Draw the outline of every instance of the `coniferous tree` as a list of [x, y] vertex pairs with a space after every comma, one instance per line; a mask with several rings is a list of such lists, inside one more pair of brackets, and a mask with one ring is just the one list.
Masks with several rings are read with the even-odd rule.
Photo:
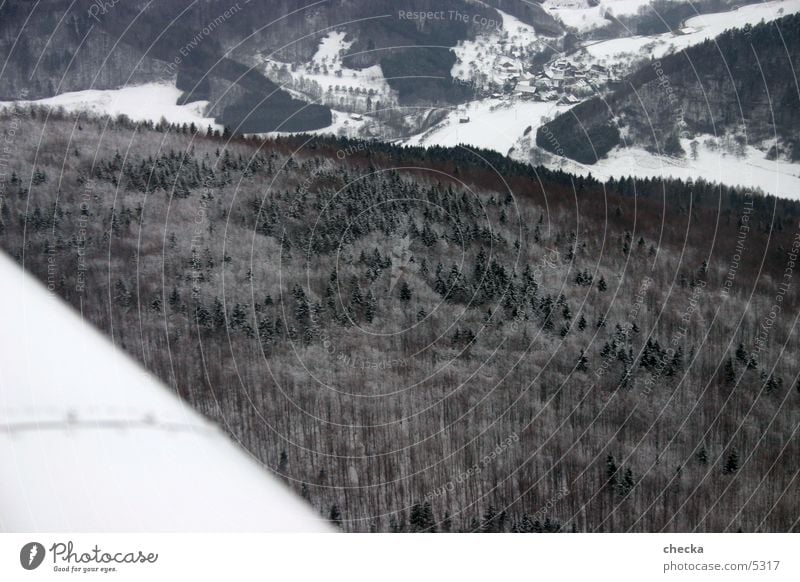
[[231, 329], [241, 329], [245, 326], [247, 319], [246, 312], [242, 305], [237, 302], [234, 306], [231, 312], [230, 321], [229, 325]]
[[743, 365], [747, 364], [748, 358], [748, 353], [744, 347], [743, 343], [739, 343], [736, 350], [735, 354], [737, 362]]
[[303, 288], [299, 285], [295, 285], [292, 291], [292, 294], [295, 300], [295, 307], [294, 314], [298, 322], [305, 323], [308, 321], [310, 312], [307, 296]]
[[412, 532], [418, 532], [423, 531], [424, 523], [422, 512], [422, 506], [416, 502], [412, 506], [409, 518], [409, 525]]
[[736, 379], [736, 375], [735, 370], [732, 359], [729, 357], [727, 359], [724, 367], [723, 376], [725, 383], [729, 385], [733, 385]]
[[407, 303], [411, 300], [412, 296], [412, 291], [407, 282], [403, 281], [400, 287], [400, 300]]
[[377, 308], [377, 301], [371, 289], [367, 291], [367, 295], [364, 306], [364, 313], [365, 319], [368, 323], [372, 323], [376, 314]]
[[777, 390], [783, 383], [782, 379], [778, 378], [776, 379], [774, 375], [770, 374], [767, 379], [765, 386], [765, 392], [769, 394]]
[[202, 303], [203, 302], [198, 302], [195, 306], [195, 321], [198, 326], [202, 327], [207, 328], [211, 327], [212, 323], [211, 319], [211, 315]]
[[608, 454], [606, 460], [605, 467], [605, 471], [606, 479], [612, 486], [616, 485], [617, 479], [617, 471], [618, 469], [613, 455]]
[[516, 533], [534, 533], [534, 525], [530, 518], [527, 514], [524, 514], [521, 520], [515, 524]]
[[482, 520], [480, 528], [480, 533], [494, 533], [499, 531], [498, 525], [498, 515], [496, 509], [490, 504], [485, 511]]
[[173, 309], [177, 309], [180, 304], [180, 295], [177, 289], [177, 287], [173, 287], [173, 289], [169, 296], [168, 300], [170, 305]]
[[354, 277], [352, 277], [350, 285], [350, 300], [351, 306], [355, 306], [357, 308], [361, 308], [364, 302], [361, 290], [358, 284], [358, 280]]
[[588, 371], [588, 358], [585, 357], [585, 352], [582, 348], [580, 354], [576, 368], [579, 371]]
[[328, 518], [336, 527], [341, 528], [342, 526], [342, 516], [338, 506], [335, 502], [330, 509]]
[[423, 505], [423, 520], [425, 527], [423, 531], [426, 531], [432, 533], [436, 533], [436, 523], [433, 512], [432, 507], [429, 501], [426, 501]]
[[213, 303], [211, 319], [212, 319], [212, 324], [215, 329], [220, 329], [224, 327], [226, 322], [225, 312], [224, 307], [222, 303], [216, 296]]
[[723, 474], [732, 474], [739, 470], [739, 460], [738, 453], [734, 447], [729, 453], [725, 460], [723, 467]]
[[623, 495], [627, 495], [633, 488], [635, 484], [632, 471], [630, 468], [626, 468], [623, 473], [623, 477], [621, 482], [619, 486], [620, 488], [620, 493]]

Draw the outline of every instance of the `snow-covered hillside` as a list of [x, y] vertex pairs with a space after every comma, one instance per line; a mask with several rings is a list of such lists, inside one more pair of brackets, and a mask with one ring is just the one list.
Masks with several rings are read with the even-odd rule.
[[600, 6], [590, 6], [586, 0], [547, 0], [541, 5], [545, 10], [566, 26], [579, 32], [584, 32], [607, 25], [610, 22], [604, 18], [604, 12]]
[[685, 26], [679, 33], [667, 33], [650, 36], [636, 36], [614, 39], [587, 44], [578, 54], [586, 56], [591, 60], [608, 66], [614, 64], [627, 64], [632, 60], [652, 57], [659, 58], [669, 53], [676, 52], [717, 36], [727, 29], [759, 24], [762, 20], [768, 22], [784, 15], [800, 11], [800, 0], [774, 0], [774, 1], [744, 6], [732, 11], [706, 14], [687, 19]]
[[[579, 33], [583, 33], [606, 26], [611, 23], [610, 16], [633, 16], [652, 4], [651, 0], [602, 0], [598, 3], [590, 3], [586, 0], [546, 0], [541, 6], [555, 18], [571, 29], [575, 30]], [[689, 1], [687, 0], [674, 0], [675, 3]]]
[[[581, 175], [591, 174], [599, 179], [616, 178], [630, 176], [642, 178], [649, 177], [670, 177], [684, 179], [698, 179], [751, 189], [785, 198], [800, 199], [800, 164], [777, 160], [768, 160], [763, 152], [751, 146], [745, 146], [735, 153], [723, 145], [726, 140], [709, 135], [700, 135], [693, 140], [683, 138], [680, 143], [688, 154], [682, 158], [660, 156], [636, 147], [622, 147], [614, 149], [607, 157], [590, 166], [568, 160], [552, 163], [555, 167]], [[696, 142], [696, 154], [693, 154], [692, 141]]]
[[[567, 27], [580, 35], [607, 26], [613, 22], [613, 17], [630, 17], [643, 14], [652, 9], [653, 0], [602, 0], [590, 3], [586, 0], [545, 0], [542, 4], [543, 9]], [[774, 4], [772, 2], [753, 3], [752, 8], [757, 11], [763, 11], [766, 4]], [[729, 26], [742, 26], [741, 22], [736, 20], [737, 16], [735, 9], [731, 13], [733, 20]], [[690, 0], [666, 0], [671, 4], [692, 4]], [[766, 8], [767, 13], [770, 8]]]
[[535, 54], [542, 51], [547, 46], [547, 40], [539, 38], [533, 27], [506, 13], [498, 10], [503, 20], [502, 30], [488, 28], [474, 39], [460, 42], [454, 49], [457, 59], [451, 71], [451, 77], [473, 84], [477, 89], [485, 89], [491, 85], [501, 85], [522, 74], [526, 64], [530, 62]]
[[412, 137], [405, 141], [408, 145], [435, 145], [452, 146], [464, 144], [492, 149], [507, 155], [512, 148], [519, 150], [522, 146], [521, 142], [525, 137], [534, 138], [537, 128], [543, 123], [542, 118], [547, 117], [552, 118], [566, 110], [567, 106], [550, 102], [518, 101], [488, 99], [471, 103], [453, 110], [446, 119], [423, 134]]
[[[561, 163], [564, 170], [607, 177], [624, 175], [698, 178], [755, 188], [784, 197], [800, 198], [800, 165], [766, 159], [764, 151], [751, 146], [737, 156], [711, 144], [726, 138], [698, 137], [697, 158], [678, 159], [657, 156], [642, 149], [630, 148], [613, 151], [608, 158], [589, 168], [571, 161]], [[716, 37], [727, 29], [774, 20], [786, 14], [800, 11], [800, 0], [775, 0], [746, 6], [731, 11], [701, 15], [688, 19], [680, 32], [588, 42], [569, 56], [551, 61], [564, 63], [589, 79], [594, 67], [608, 72], [609, 78], [621, 77], [645, 59], [658, 58]], [[405, 143], [428, 145], [456, 145], [460, 143], [492, 149], [528, 161], [532, 139], [527, 139], [541, 123], [542, 115], [553, 116], [569, 107], [542, 100], [543, 91], [538, 91], [534, 101], [526, 101], [513, 89], [501, 99], [485, 98], [454, 111], [442, 122], [423, 134], [408, 139]], [[459, 59], [452, 72], [453, 76], [481, 87], [487, 84], [513, 84], [518, 78], [527, 83], [528, 74], [523, 64], [525, 51], [536, 51], [540, 42], [534, 32], [520, 29], [515, 42], [500, 42], [504, 38], [497, 34], [480, 36], [474, 41], [461, 44], [455, 49]], [[580, 21], [587, 26], [593, 17], [596, 25], [606, 9], [615, 10], [615, 15], [633, 14], [650, 3], [645, 0], [607, 1], [591, 8], [584, 0], [547, 0], [543, 6], [564, 16], [564, 21], [571, 19], [575, 28]], [[561, 97], [580, 94], [573, 88], [554, 87]], [[601, 83], [590, 82], [591, 87], [602, 90]], [[684, 140], [686, 152], [690, 151], [690, 140]]]
[[[502, 11], [503, 30], [487, 29], [473, 40], [461, 42], [454, 49], [457, 59], [451, 73], [456, 80], [473, 85], [480, 96], [477, 100], [452, 109], [443, 120], [417, 134], [407, 135], [408, 127], [425, 126], [408, 119], [423, 120], [430, 116], [430, 110], [404, 111], [406, 126], [387, 128], [372, 112], [396, 108], [397, 98], [378, 65], [358, 70], [345, 67], [342, 57], [353, 44], [344, 31], [332, 31], [321, 38], [316, 52], [307, 63], [296, 65], [281, 62], [263, 54], [253, 56], [253, 64], [299, 99], [325, 104], [333, 110], [333, 124], [316, 132], [357, 138], [372, 135], [406, 135], [401, 142], [414, 145], [467, 145], [491, 149], [525, 161], [531, 159], [536, 129], [545, 121], [568, 109], [574, 103], [604, 90], [605, 83], [621, 78], [646, 59], [657, 58], [715, 37], [728, 28], [755, 24], [800, 11], [800, 0], [771, 0], [725, 12], [689, 17], [680, 32], [596, 41], [579, 41], [579, 48], [569, 53], [556, 53], [544, 67], [532, 65], [536, 56], [558, 44], [555, 40], [539, 36], [533, 27]], [[588, 169], [569, 161], [566, 168], [575, 172], [614, 175], [701, 177], [755, 187], [760, 185], [768, 192], [794, 197], [800, 192], [797, 165], [766, 160], [763, 151], [750, 147], [744, 157], [738, 157], [701, 145], [698, 159], [677, 160], [657, 157], [643, 150], [627, 149], [613, 152], [609, 158]], [[174, 85], [153, 83], [103, 91], [91, 90], [64, 94], [36, 101], [41, 104], [100, 114], [124, 114], [136, 121], [165, 119], [173, 123], [194, 123], [200, 127], [222, 128], [204, 114], [209, 103], [202, 101], [177, 106], [181, 92]], [[586, 0], [546, 0], [542, 7], [573, 28], [585, 30], [606, 24], [605, 14], [633, 15], [651, 3], [647, 0], [604, 0], [591, 7]]]
[[285, 87], [290, 88], [303, 94], [306, 100], [323, 104], [332, 108], [350, 111], [364, 112], [394, 106], [396, 102], [396, 95], [387, 82], [379, 65], [358, 69], [352, 69], [345, 66], [341, 58], [354, 42], [346, 40], [346, 32], [331, 31], [321, 39], [317, 51], [309, 62], [299, 65], [293, 65], [274, 59], [272, 55], [260, 54], [252, 62], [273, 81]]
[[[61, 108], [69, 112], [83, 111], [101, 115], [106, 114], [114, 116], [124, 114], [134, 121], [150, 121], [157, 122], [164, 118], [170, 123], [183, 124], [195, 123], [198, 127], [204, 129], [209, 125], [217, 129], [222, 129], [213, 118], [205, 117], [205, 111], [208, 105], [208, 101], [197, 101], [183, 105], [176, 105], [182, 92], [173, 85], [162, 83], [152, 83], [143, 85], [126, 87], [114, 90], [89, 90], [66, 93], [52, 97], [34, 101], [18, 101], [19, 104], [35, 103], [41, 105]], [[9, 107], [13, 102], [0, 102], [0, 107]]]

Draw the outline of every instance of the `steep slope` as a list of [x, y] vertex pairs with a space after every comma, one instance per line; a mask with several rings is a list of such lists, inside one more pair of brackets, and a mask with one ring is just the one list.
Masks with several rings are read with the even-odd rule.
[[511, 15], [534, 27], [538, 34], [551, 37], [556, 37], [564, 34], [564, 27], [558, 22], [538, 2], [521, 2], [513, 0], [485, 0], [484, 3]]
[[31, 5], [4, 3], [0, 9], [0, 54], [5, 55], [0, 75], [0, 99], [33, 99], [86, 89], [110, 89], [156, 81], [174, 82], [186, 92], [183, 101], [209, 100], [212, 104], [211, 114], [223, 124], [246, 131], [271, 131], [279, 128], [289, 131], [317, 129], [331, 123], [331, 115], [327, 108], [294, 99], [267, 78], [226, 56], [225, 45], [236, 38], [238, 29], [252, 25], [247, 19], [247, 6], [210, 1], [196, 2], [171, 1], [152, 3], [101, 3], [85, 1], [45, 0]]
[[[290, 64], [308, 63], [324, 36], [335, 29], [346, 32], [351, 43], [345, 62], [351, 67], [362, 68], [378, 64], [403, 104], [461, 102], [472, 94], [464, 84], [454, 83], [450, 73], [455, 58], [451, 50], [460, 40], [474, 37], [482, 28], [497, 26], [503, 20], [493, 7], [465, 0], [410, 0], [400, 6], [389, 0], [362, 2], [336, 0], [307, 4], [291, 0], [231, 3], [226, 0], [165, 0], [157, 2], [95, 2], [91, 0], [44, 0], [34, 4], [4, 3], [0, 8], [0, 55], [7, 56], [0, 74], [0, 100], [43, 98], [69, 91], [118, 88], [130, 84], [177, 79], [178, 86], [187, 91], [186, 99], [211, 100], [214, 114], [223, 124], [234, 126], [244, 123], [247, 131], [269, 131], [276, 128], [276, 120], [292, 120], [281, 128], [286, 131], [318, 128], [331, 122], [327, 109], [298, 102], [260, 72], [243, 65], [252, 63], [255, 55], [267, 55]], [[533, 8], [522, 11], [527, 19], [550, 23], [544, 27], [557, 33], [559, 27], [540, 10]], [[257, 110], [248, 117], [243, 113], [257, 106]]]
[[[37, 108], [0, 114], [0, 127], [13, 145], [4, 157], [0, 185], [0, 246], [209, 417], [214, 418], [334, 522], [351, 531], [659, 531], [788, 531], [795, 524], [799, 493], [793, 483], [798, 453], [797, 334], [793, 331], [799, 293], [782, 279], [799, 246], [800, 205], [699, 183], [624, 180], [606, 184], [518, 164], [495, 153], [457, 148], [407, 148], [304, 136], [269, 141], [212, 137], [173, 126], [69, 117]], [[769, 315], [778, 295], [784, 318]]]
[[771, 139], [776, 147], [771, 155], [786, 155], [793, 160], [800, 159], [800, 144], [796, 138], [800, 129], [800, 94], [794, 73], [800, 62], [800, 15], [794, 14], [773, 22], [726, 32], [716, 39], [649, 63], [625, 80], [621, 87], [607, 95], [599, 95], [572, 108], [538, 130], [536, 144], [550, 152], [590, 164], [605, 156], [612, 148], [622, 145], [638, 145], [659, 153], [685, 155], [678, 137], [691, 137], [696, 134], [733, 135], [743, 144], [761, 145]]

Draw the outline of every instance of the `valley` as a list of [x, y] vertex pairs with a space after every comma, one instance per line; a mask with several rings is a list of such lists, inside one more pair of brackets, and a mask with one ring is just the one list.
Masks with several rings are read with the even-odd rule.
[[[536, 133], [542, 125], [590, 98], [609, 94], [642, 66], [713, 38], [729, 28], [753, 26], [800, 10], [800, 0], [773, 0], [695, 15], [681, 21], [682, 26], [674, 31], [637, 36], [630, 21], [625, 29], [606, 39], [607, 28], [621, 18], [643, 18], [655, 8], [637, 0], [588, 5], [582, 0], [544, 3], [541, 8], [568, 32], [539, 34], [534, 26], [496, 8], [498, 26], [478, 26], [472, 38], [458, 41], [453, 48], [452, 81], [474, 95], [456, 104], [405, 104], [378, 64], [353, 68], [351, 55], [358, 39], [348, 25], [337, 25], [317, 35], [316, 47], [307, 60], [281, 60], [284, 50], [246, 52], [239, 48], [236, 55], [296, 100], [330, 108], [330, 124], [311, 132], [361, 139], [382, 139], [410, 145], [464, 146], [491, 149], [522, 161], [584, 175], [688, 178], [730, 183], [785, 197], [800, 197], [800, 163], [784, 156], [767, 156], [775, 140], [747, 141], [734, 147], [724, 147], [735, 136], [726, 130], [717, 135], [695, 136], [687, 133], [681, 137], [683, 155], [661, 153], [633, 138], [590, 166], [568, 158], [552, 155], [536, 145]], [[83, 110], [157, 122], [162, 118], [171, 123], [187, 123], [222, 130], [218, 115], [220, 104], [198, 99], [182, 105], [181, 91], [167, 80], [117, 89], [70, 92], [36, 101], [74, 111]], [[293, 133], [289, 126], [278, 122], [276, 135]], [[377, 16], [380, 21], [394, 18], [392, 12]]]

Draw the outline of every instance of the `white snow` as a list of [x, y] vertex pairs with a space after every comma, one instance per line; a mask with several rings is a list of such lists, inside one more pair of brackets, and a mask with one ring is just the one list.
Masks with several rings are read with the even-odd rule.
[[368, 89], [372, 88], [380, 94], [389, 94], [391, 91], [379, 65], [374, 65], [360, 70], [354, 69], [340, 68], [341, 76], [311, 73], [303, 73], [302, 76], [307, 79], [320, 83], [324, 89], [335, 88], [337, 85], [344, 89]]
[[[354, 88], [373, 89], [379, 93], [390, 93], [390, 89], [383, 76], [380, 66], [376, 65], [362, 69], [349, 69], [342, 64], [342, 57], [352, 45], [354, 41], [346, 41], [346, 32], [332, 31], [322, 38], [319, 46], [311, 61], [312, 65], [306, 67], [298, 74], [308, 79], [320, 83], [325, 89], [338, 85], [344, 88]], [[328, 73], [319, 73], [314, 70], [316, 66], [324, 66], [328, 67]]]
[[613, 39], [589, 44], [583, 50], [593, 59], [604, 64], [620, 63], [627, 64], [634, 58], [639, 59], [652, 56], [657, 59], [671, 52], [676, 52], [717, 36], [727, 29], [757, 24], [763, 20], [768, 22], [789, 14], [800, 11], [800, 0], [775, 0], [773, 1], [747, 5], [731, 11], [701, 15], [688, 19], [684, 26], [693, 30], [688, 34], [678, 35], [671, 33], [649, 36], [637, 36]]
[[765, 193], [785, 198], [800, 199], [800, 164], [777, 160], [766, 160], [764, 151], [746, 145], [740, 157], [712, 144], [718, 144], [721, 140], [709, 135], [700, 135], [695, 138], [698, 143], [698, 159], [691, 159], [691, 140], [685, 138], [680, 141], [687, 154], [683, 159], [657, 155], [640, 148], [617, 147], [604, 159], [593, 165], [583, 165], [568, 159], [556, 165], [561, 169], [583, 175], [591, 174], [600, 179], [628, 176], [643, 178], [648, 177], [670, 177], [684, 179], [702, 179], [727, 185], [761, 190]]
[[[458, 59], [451, 69], [451, 77], [472, 83], [478, 88], [485, 89], [490, 84], [501, 85], [514, 75], [521, 75], [524, 71], [524, 67], [534, 53], [539, 52], [545, 46], [545, 41], [539, 38], [533, 27], [498, 9], [503, 21], [502, 30], [488, 28], [477, 35], [474, 40], [461, 41], [452, 49]], [[502, 67], [506, 63], [512, 67]]]
[[575, 29], [582, 33], [597, 28], [607, 25], [610, 22], [604, 18], [602, 10], [600, 6], [589, 7], [587, 3], [582, 1], [574, 2], [568, 2], [547, 0], [542, 6], [548, 12], [567, 27]]
[[502, 19], [502, 28], [504, 32], [508, 34], [509, 38], [513, 40], [516, 36], [524, 37], [528, 39], [535, 39], [537, 36], [534, 27], [524, 22], [510, 14], [496, 8]]
[[[641, 9], [651, 5], [653, 0], [601, 0], [597, 6], [591, 6], [584, 0], [546, 0], [542, 4], [543, 9], [569, 27], [575, 29], [580, 33], [585, 33], [594, 29], [604, 27], [612, 22], [605, 15], [626, 16], [636, 15]], [[687, 1], [689, 0], [672, 0], [676, 2]]]
[[[634, 16], [646, 10], [652, 6], [652, 0], [602, 0], [595, 6], [590, 6], [586, 0], [545, 0], [542, 6], [545, 10], [565, 25], [582, 33], [606, 26], [611, 22], [606, 16]], [[779, 2], [764, 2], [747, 6], [721, 14], [729, 14], [727, 27], [743, 26], [743, 20], [749, 17], [748, 12], [754, 11], [764, 15], [768, 20], [775, 17], [768, 14], [774, 9], [768, 5], [781, 3]], [[717, 18], [717, 14], [695, 17], [702, 19], [706, 16], [710, 17], [710, 24], [716, 25], [722, 22], [726, 18]], [[671, 3], [679, 3], [690, 4], [690, 0], [671, 0]], [[691, 18], [687, 21], [686, 26], [694, 26], [691, 22], [695, 18]], [[790, 13], [787, 7], [786, 14]]]
[[252, 64], [260, 69], [272, 80], [285, 88], [302, 92], [305, 100], [324, 104], [333, 108], [353, 108], [363, 112], [367, 112], [367, 99], [372, 102], [373, 108], [379, 101], [382, 108], [396, 106], [396, 95], [387, 82], [379, 65], [375, 65], [361, 69], [352, 69], [343, 65], [342, 57], [354, 42], [346, 40], [346, 32], [331, 31], [322, 38], [316, 52], [309, 62], [295, 67], [275, 59], [271, 55], [259, 54], [254, 58]]
[[328, 531], [328, 525], [280, 482], [268, 474], [209, 421], [190, 409], [27, 273], [0, 252], [0, 320], [4, 321], [0, 342], [0, 492], [0, 532], [199, 531]]
[[372, 122], [371, 118], [365, 117], [359, 120], [353, 119], [352, 114], [345, 112], [331, 109], [332, 124], [326, 127], [315, 130], [308, 130], [300, 132], [282, 132], [278, 131], [257, 135], [268, 136], [306, 134], [313, 135], [331, 135], [354, 138], [361, 136], [361, 130]]
[[[333, 31], [323, 36], [311, 61], [292, 71], [291, 66], [262, 55], [256, 58], [259, 67], [301, 99], [324, 103], [333, 109], [333, 124], [314, 133], [356, 137], [375, 132], [379, 124], [367, 114], [362, 120], [352, 119], [349, 111], [365, 112], [368, 96], [374, 107], [392, 108], [398, 104], [378, 65], [359, 70], [344, 67], [342, 57], [353, 43], [343, 31]], [[402, 140], [407, 144], [453, 146], [461, 143], [488, 148], [524, 159], [543, 116], [554, 116], [568, 107], [550, 102], [523, 101], [507, 95], [501, 100], [490, 98], [479, 100], [452, 110], [444, 121], [425, 132]], [[765, 191], [797, 198], [797, 165], [765, 160], [763, 152], [751, 147], [743, 159], [717, 151], [705, 151], [704, 146], [699, 149], [701, 162], [657, 157], [643, 150], [627, 149], [612, 152], [610, 158], [586, 169], [574, 163], [574, 171], [618, 175], [626, 172], [644, 176], [701, 177], [751, 187], [763, 185]], [[684, 24], [687, 34], [668, 33], [591, 42], [568, 58], [582, 68], [598, 63], [610, 68], [616, 78], [643, 59], [657, 58], [713, 38], [729, 28], [773, 20], [800, 10], [800, 0], [774, 0], [745, 6], [731, 11], [690, 17]], [[503, 23], [502, 31], [490, 27], [471, 41], [460, 42], [454, 49], [458, 59], [451, 72], [454, 78], [474, 84], [478, 89], [493, 92], [515, 77], [527, 80], [526, 62], [549, 41], [537, 36], [533, 27], [500, 10]], [[203, 115], [208, 103], [201, 101], [181, 106], [175, 104], [181, 92], [172, 85], [150, 84], [111, 91], [80, 91], [38, 101], [72, 110], [86, 110], [114, 115], [123, 113], [135, 120], [158, 120], [163, 116], [170, 122], [217, 126]], [[567, 24], [585, 31], [607, 23], [603, 16], [609, 9], [614, 15], [634, 14], [651, 3], [647, 0], [604, 0], [592, 8], [585, 0], [545, 0], [543, 8]]]
[[[598, 6], [605, 12], [609, 12], [616, 16], [626, 16], [638, 14], [641, 9], [652, 5], [652, 0], [602, 0]], [[671, 0], [675, 3], [688, 0]]]
[[[512, 147], [519, 147], [519, 142], [524, 136], [526, 128], [532, 127], [527, 136], [533, 139], [537, 128], [541, 125], [543, 116], [551, 118], [568, 109], [566, 105], [560, 105], [550, 102], [505, 101], [497, 99], [488, 99], [469, 103], [450, 112], [445, 120], [428, 131], [405, 140], [407, 145], [433, 145], [452, 146], [464, 144], [495, 150], [506, 155]], [[461, 123], [459, 119], [469, 117], [469, 123]]]
[[686, 27], [715, 29], [720, 32], [727, 28], [742, 27], [747, 23], [756, 24], [762, 20], [769, 21], [800, 11], [800, 1], [796, 0], [772, 0], [774, 1], [751, 4], [740, 7], [732, 11], [700, 15], [686, 20]]
[[[619, 38], [588, 44], [581, 52], [586, 53], [591, 58], [590, 62], [597, 62], [601, 64], [610, 64], [618, 62], [627, 64], [634, 55], [639, 58], [651, 55], [660, 56], [668, 51], [670, 47], [669, 41], [674, 37], [670, 34], [654, 36], [638, 36]], [[656, 55], [656, 47], [662, 48]]]
[[345, 41], [346, 33], [339, 31], [332, 31], [322, 39], [316, 53], [312, 58], [312, 62], [322, 64], [326, 62], [335, 63], [341, 63], [341, 57], [344, 52], [352, 46], [353, 41], [349, 42]]
[[[176, 105], [182, 92], [173, 85], [165, 83], [150, 83], [145, 85], [129, 86], [114, 90], [88, 90], [66, 93], [51, 97], [34, 101], [19, 101], [15, 103], [24, 104], [32, 103], [56, 107], [60, 107], [69, 112], [81, 111], [116, 116], [122, 114], [126, 115], [134, 121], [148, 121], [159, 122], [163, 116], [170, 123], [194, 123], [201, 128], [205, 128], [209, 125], [217, 129], [222, 129], [213, 119], [204, 115], [209, 101], [197, 101], [183, 105]], [[14, 102], [0, 102], [0, 108], [11, 106]]]
[[[593, 166], [583, 166], [571, 161], [561, 163], [564, 170], [604, 177], [627, 175], [645, 176], [671, 176], [679, 178], [698, 178], [751, 188], [760, 188], [769, 193], [792, 198], [800, 198], [800, 164], [766, 160], [763, 150], [749, 146], [742, 157], [700, 144], [697, 160], [676, 159], [654, 155], [642, 149], [628, 148], [613, 151], [608, 158]], [[444, 121], [424, 133], [404, 140], [407, 144], [453, 146], [462, 143], [487, 148], [522, 159], [526, 158], [542, 116], [553, 116], [568, 107], [545, 102], [526, 102], [507, 96], [502, 100], [484, 99], [453, 110]], [[800, 9], [800, 0], [774, 0], [769, 2], [745, 6], [733, 11], [703, 15], [688, 19], [684, 25], [691, 30], [688, 34], [678, 35], [670, 33], [644, 37], [636, 36], [592, 43], [569, 58], [584, 67], [596, 63], [612, 67], [621, 66], [618, 75], [638, 60], [665, 55], [715, 37], [728, 28], [772, 20]], [[508, 53], [508, 47], [500, 44], [501, 37], [497, 32], [478, 36], [475, 40], [461, 43], [454, 49], [459, 59], [452, 71], [453, 77], [474, 82], [480, 87], [490, 83], [500, 84], [519, 70], [516, 66], [521, 60]], [[588, 5], [584, 0], [547, 0], [543, 6], [549, 10], [569, 14], [568, 18], [587, 13]], [[601, 6], [616, 8], [615, 14], [634, 13], [647, 4], [644, 0], [621, 0], [614, 2], [604, 2]], [[537, 40], [534, 33], [520, 28], [519, 36], [527, 40], [529, 47], [535, 48]], [[505, 72], [500, 65], [509, 61], [516, 67]], [[531, 133], [522, 136], [527, 126], [532, 126]], [[699, 141], [704, 142], [709, 136], [702, 136]], [[468, 118], [468, 124], [458, 121]], [[684, 148], [689, 151], [687, 139]]]

